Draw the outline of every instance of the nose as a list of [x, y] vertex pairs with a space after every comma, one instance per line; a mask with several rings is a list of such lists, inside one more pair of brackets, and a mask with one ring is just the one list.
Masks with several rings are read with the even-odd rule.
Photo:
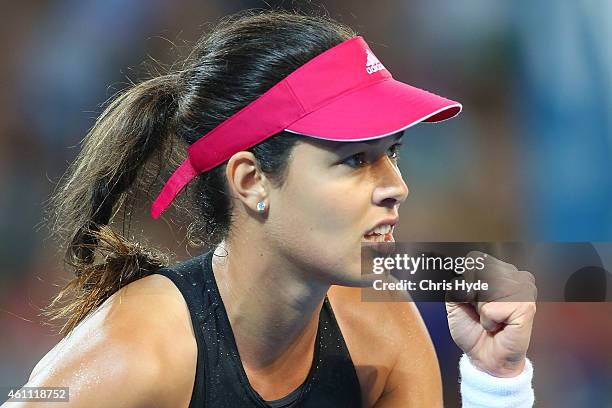
[[398, 167], [394, 161], [385, 155], [375, 163], [375, 172], [376, 186], [373, 192], [373, 201], [375, 205], [384, 206], [389, 208], [393, 208], [405, 201], [409, 193], [409, 189], [404, 180]]

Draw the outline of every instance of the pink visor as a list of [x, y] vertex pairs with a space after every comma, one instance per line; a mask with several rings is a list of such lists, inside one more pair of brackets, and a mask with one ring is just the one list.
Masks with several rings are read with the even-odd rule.
[[246, 150], [283, 130], [314, 138], [337, 141], [360, 141], [380, 138], [394, 134], [420, 122], [436, 122], [448, 119], [458, 114], [462, 108], [461, 104], [395, 80], [390, 73], [373, 54], [362, 37], [357, 36], [343, 42], [319, 55], [294, 71], [262, 95], [195, 142], [187, 149], [188, 157], [170, 177], [151, 207], [151, 215], [155, 220], [162, 214], [182, 189], [196, 176], [223, 163], [238, 151]]

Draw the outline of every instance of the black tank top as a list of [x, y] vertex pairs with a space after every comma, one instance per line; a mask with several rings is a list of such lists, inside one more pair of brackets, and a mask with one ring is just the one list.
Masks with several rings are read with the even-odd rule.
[[319, 321], [312, 366], [303, 384], [284, 398], [273, 401], [265, 401], [250, 385], [238, 353], [232, 329], [212, 272], [212, 262], [213, 250], [174, 266], [161, 269], [156, 272], [172, 280], [184, 297], [189, 309], [197, 343], [198, 353], [194, 387], [189, 408], [244, 408], [253, 407], [268, 408], [305, 407], [320, 408], [361, 407], [361, 395], [360, 386], [354, 366], [327, 297], [319, 314]]

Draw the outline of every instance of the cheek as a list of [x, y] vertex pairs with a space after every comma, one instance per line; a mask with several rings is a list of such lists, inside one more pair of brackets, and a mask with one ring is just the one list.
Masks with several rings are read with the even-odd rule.
[[370, 203], [366, 188], [357, 189], [353, 186], [348, 186], [341, 183], [323, 182], [319, 179], [316, 184], [304, 182], [300, 188], [287, 188], [282, 194], [281, 204], [274, 225], [276, 240], [281, 250], [295, 261], [312, 270], [318, 270], [325, 274], [339, 274], [344, 275], [353, 274], [359, 265], [361, 236]]
[[295, 227], [306, 233], [314, 239], [322, 239], [327, 240], [329, 245], [334, 245], [336, 241], [342, 242], [348, 239], [357, 239], [366, 215], [368, 201], [365, 196], [365, 188], [360, 191], [341, 184], [342, 183], [322, 182], [317, 182], [292, 191], [287, 204], [287, 208], [296, 222]]

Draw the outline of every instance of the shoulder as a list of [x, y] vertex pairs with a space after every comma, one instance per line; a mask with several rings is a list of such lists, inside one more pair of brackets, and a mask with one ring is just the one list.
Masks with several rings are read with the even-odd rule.
[[73, 403], [83, 401], [82, 406], [88, 406], [95, 401], [97, 406], [111, 406], [121, 400], [124, 406], [187, 406], [191, 395], [197, 360], [197, 347], [187, 306], [180, 292], [168, 278], [158, 274], [145, 277], [129, 284], [114, 294], [84, 320], [40, 361], [33, 371], [28, 385], [62, 384], [70, 388], [70, 397]]
[[[370, 404], [390, 400], [393, 393], [398, 404], [423, 406], [427, 405], [436, 406], [439, 398], [441, 402], [441, 381], [438, 363], [433, 344], [422, 318], [414, 302], [365, 302], [361, 300], [361, 288], [355, 288], [332, 286], [328, 295], [338, 322], [350, 352], [362, 386], [366, 388], [369, 394], [364, 396]], [[395, 406], [395, 400], [388, 406]], [[359, 366], [369, 368], [365, 370]]]
[[339, 324], [344, 324], [349, 331], [355, 329], [359, 330], [361, 341], [369, 343], [382, 343], [386, 345], [384, 354], [392, 359], [402, 350], [410, 346], [405, 343], [406, 337], [414, 338], [419, 337], [429, 340], [429, 335], [419, 312], [414, 302], [407, 301], [403, 302], [395, 301], [366, 302], [361, 300], [361, 289], [348, 287], [332, 286], [328, 293], [328, 296]]

